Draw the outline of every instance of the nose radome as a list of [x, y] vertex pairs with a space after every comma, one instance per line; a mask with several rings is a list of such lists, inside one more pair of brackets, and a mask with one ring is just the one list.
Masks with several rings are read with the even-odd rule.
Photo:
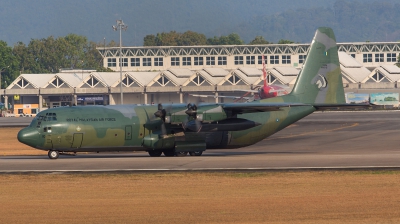
[[17, 137], [20, 142], [27, 145], [34, 147], [36, 147], [40, 139], [39, 132], [35, 129], [31, 128], [27, 127], [29, 128], [25, 128], [19, 131]]

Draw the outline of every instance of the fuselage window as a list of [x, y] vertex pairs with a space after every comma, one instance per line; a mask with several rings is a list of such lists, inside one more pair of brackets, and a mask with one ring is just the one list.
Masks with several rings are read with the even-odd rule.
[[52, 131], [51, 129], [53, 128], [49, 127], [44, 127], [43, 131], [49, 133], [53, 132]]

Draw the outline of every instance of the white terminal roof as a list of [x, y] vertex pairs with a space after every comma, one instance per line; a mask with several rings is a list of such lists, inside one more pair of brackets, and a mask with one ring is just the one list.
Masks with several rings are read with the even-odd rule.
[[[211, 76], [209, 72], [208, 72], [203, 69], [204, 70], [201, 70], [197, 71], [195, 75], [200, 75], [205, 79], [212, 85], [216, 85], [222, 81], [226, 75], [224, 76]], [[227, 74], [229, 74], [228, 72]]]
[[[154, 78], [160, 74], [160, 72], [127, 72], [127, 75], [128, 73], [130, 77], [138, 83], [139, 83], [139, 86], [145, 86], [153, 80], [156, 79]], [[118, 85], [119, 83], [119, 78], [117, 81]]]
[[338, 52], [340, 64], [340, 66], [343, 76], [348, 82], [353, 83], [360, 83], [364, 81], [367, 76], [371, 73], [369, 70], [359, 63], [352, 57], [344, 52]]
[[400, 69], [398, 66], [394, 65], [383, 65], [385, 66], [380, 66], [377, 68], [371, 73], [374, 73], [378, 72], [386, 77], [389, 81], [394, 82], [400, 82]]
[[[234, 75], [241, 80], [238, 82], [235, 77], [235, 82], [239, 85], [258, 85], [263, 79], [262, 69], [252, 67], [240, 67], [233, 70], [229, 70], [221, 68], [206, 67], [200, 70], [195, 70], [175, 68], [161, 71], [155, 71], [143, 72], [127, 71], [123, 72], [123, 78], [130, 77], [139, 87], [152, 86], [158, 82], [161, 78], [166, 82], [165, 80], [169, 80], [168, 86], [182, 86], [191, 85], [192, 80], [198, 76], [201, 76], [207, 81], [201, 85], [227, 85], [228, 80]], [[93, 78], [97, 79], [103, 86], [110, 87], [115, 87], [119, 85], [120, 81], [120, 72], [97, 72], [93, 70], [67, 70], [54, 74], [22, 74], [9, 85], [6, 89], [45, 88], [62, 88], [60, 87], [54, 87], [54, 80], [59, 79], [71, 88], [77, 88], [84, 86], [88, 88], [87, 82]], [[344, 52], [338, 52], [339, 56], [341, 70], [344, 78], [344, 82], [353, 83], [363, 83], [371, 80], [371, 78], [377, 71], [392, 82], [400, 82], [400, 68], [394, 65], [385, 65], [378, 67], [372, 72], [359, 63], [352, 57]], [[274, 84], [294, 85], [300, 70], [294, 67], [281, 67], [277, 66], [267, 70], [267, 75], [271, 76], [269, 80], [275, 80]]]
[[268, 72], [271, 75], [275, 78], [281, 83], [286, 85], [293, 84], [294, 84], [300, 71], [298, 69], [290, 67], [274, 67], [273, 69], [269, 69]]

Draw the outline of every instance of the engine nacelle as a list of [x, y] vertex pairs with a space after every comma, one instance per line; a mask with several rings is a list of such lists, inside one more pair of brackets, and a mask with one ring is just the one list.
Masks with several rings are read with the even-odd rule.
[[157, 134], [152, 134], [145, 136], [143, 139], [143, 146], [150, 149], [173, 149], [175, 146], [175, 137], [161, 137], [161, 135]]

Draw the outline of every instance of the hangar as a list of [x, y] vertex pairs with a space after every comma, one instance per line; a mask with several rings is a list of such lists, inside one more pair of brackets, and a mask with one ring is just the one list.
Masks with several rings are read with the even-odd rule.
[[[187, 94], [232, 95], [240, 96], [236, 89], [252, 89], [262, 84], [262, 55], [265, 56], [268, 83], [273, 84], [294, 85], [297, 76], [306, 58], [309, 44], [271, 44], [266, 45], [207, 46], [153, 47], [122, 47], [120, 56], [120, 48], [116, 47], [111, 48], [99, 47], [98, 50], [103, 58], [103, 65], [110, 68], [116, 72], [98, 72], [94, 70], [76, 69], [65, 69], [53, 74], [21, 74], [5, 89], [0, 90], [3, 101], [8, 108], [12, 108], [15, 114], [35, 114], [45, 108], [72, 105], [107, 104], [121, 104], [120, 90], [122, 84], [123, 104], [180, 103], [197, 100]], [[400, 92], [398, 86], [400, 79], [400, 68], [395, 65], [400, 52], [400, 42], [363, 42], [361, 43], [338, 43], [340, 63], [346, 92], [358, 92], [362, 93], [379, 92]], [[201, 98], [207, 102], [218, 102], [219, 98]], [[120, 80], [120, 68], [122, 72], [122, 82]]]

